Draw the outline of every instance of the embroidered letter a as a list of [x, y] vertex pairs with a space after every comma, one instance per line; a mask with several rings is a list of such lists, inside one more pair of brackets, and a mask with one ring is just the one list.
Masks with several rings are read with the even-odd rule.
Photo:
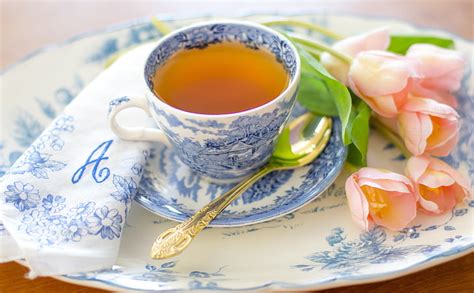
[[[88, 165], [93, 165], [92, 174], [93, 179], [97, 183], [101, 183], [105, 181], [110, 175], [110, 169], [106, 167], [99, 170], [99, 165], [101, 161], [109, 159], [109, 157], [105, 155], [111, 144], [112, 144], [113, 140], [109, 140], [102, 143], [95, 149], [92, 152], [87, 159], [84, 165], [83, 165], [78, 169], [76, 171], [73, 175], [71, 179], [72, 183], [75, 184], [79, 182], [84, 174], [85, 170], [86, 170]], [[95, 155], [100, 151], [101, 151], [100, 155]]]

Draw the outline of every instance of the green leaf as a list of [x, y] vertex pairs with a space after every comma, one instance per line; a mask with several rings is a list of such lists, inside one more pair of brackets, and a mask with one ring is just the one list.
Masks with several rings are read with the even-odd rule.
[[300, 87], [297, 98], [301, 105], [313, 112], [319, 115], [326, 116], [338, 116], [338, 111], [333, 98], [329, 93], [329, 91], [325, 82], [317, 76], [307, 71], [302, 71], [301, 79], [300, 83]]
[[350, 144], [348, 147], [348, 149], [347, 162], [356, 167], [358, 167], [357, 168], [366, 166], [366, 164], [363, 164], [362, 161], [363, 161], [362, 156], [360, 152], [354, 144]]
[[369, 123], [371, 115], [371, 111], [367, 104], [360, 100], [355, 110], [353, 107], [353, 113], [351, 113], [352, 121], [350, 121], [350, 132], [352, 143], [349, 147], [348, 160], [351, 164], [358, 166], [367, 166], [367, 156], [369, 133]]
[[309, 110], [318, 114], [334, 116], [338, 114], [341, 120], [342, 128], [343, 141], [346, 145], [351, 143], [348, 126], [352, 103], [351, 97], [348, 89], [341, 83], [332, 77], [320, 63], [312, 56], [303, 49], [299, 49], [302, 67], [302, 74], [301, 93], [297, 96], [300, 103]]
[[392, 35], [390, 43], [388, 50], [389, 51], [400, 54], [405, 54], [411, 45], [418, 43], [422, 43], [435, 45], [444, 48], [454, 48], [454, 42], [452, 39], [429, 36], [414, 36]]

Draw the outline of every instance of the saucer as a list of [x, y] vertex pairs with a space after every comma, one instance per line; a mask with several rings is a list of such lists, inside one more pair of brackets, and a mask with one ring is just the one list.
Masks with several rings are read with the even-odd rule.
[[[330, 186], [339, 174], [344, 164], [347, 152], [341, 137], [341, 126], [340, 121], [336, 119], [328, 144], [318, 158], [308, 165], [294, 170], [275, 171], [267, 175], [258, 181], [246, 191], [219, 215], [209, 226], [222, 227], [242, 226], [267, 221], [291, 213], [317, 197]], [[177, 155], [172, 147], [161, 144], [157, 144], [153, 150], [145, 168], [135, 200], [146, 209], [158, 215], [175, 221], [182, 222], [188, 219], [210, 201], [224, 193], [237, 183], [226, 184], [211, 183], [195, 173], [178, 159]], [[292, 119], [306, 112], [298, 104], [292, 112]]]

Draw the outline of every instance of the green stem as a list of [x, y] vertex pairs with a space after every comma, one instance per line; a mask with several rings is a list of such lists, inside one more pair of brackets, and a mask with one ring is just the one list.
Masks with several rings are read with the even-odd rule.
[[301, 36], [291, 33], [287, 33], [287, 36], [292, 40], [300, 44], [311, 48], [329, 53], [335, 57], [346, 63], [350, 65], [352, 61], [352, 58], [346, 54], [336, 50], [330, 46], [327, 45], [323, 43], [312, 40], [310, 40]]
[[358, 171], [359, 169], [359, 168], [352, 164], [346, 161], [344, 165], [344, 168], [350, 172], [350, 173], [354, 173]]
[[158, 32], [159, 31], [162, 35], [166, 35], [171, 32], [171, 28], [165, 23], [161, 21], [157, 18], [154, 16], [151, 18], [151, 22]]
[[282, 20], [277, 20], [265, 22], [263, 24], [268, 26], [279, 25], [286, 25], [299, 27], [309, 29], [316, 32], [337, 40], [340, 40], [344, 38], [344, 37], [338, 34], [319, 25], [311, 23], [296, 20], [292, 19], [284, 19]]
[[378, 119], [374, 116], [372, 116], [370, 120], [370, 125], [372, 126], [381, 134], [387, 139], [395, 145], [407, 159], [413, 155], [409, 152], [401, 138], [394, 132], [387, 127]]
[[314, 49], [314, 48], [302, 45], [299, 45], [298, 47], [304, 50], [314, 56], [318, 58], [319, 60], [322, 53], [322, 51]]

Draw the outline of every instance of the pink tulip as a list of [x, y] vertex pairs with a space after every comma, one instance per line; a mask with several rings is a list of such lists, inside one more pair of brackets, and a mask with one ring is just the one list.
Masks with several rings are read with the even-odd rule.
[[398, 117], [399, 131], [401, 136], [404, 141], [407, 148], [413, 155], [417, 156], [425, 153], [437, 156], [447, 156], [457, 143], [459, 136], [459, 121], [457, 112], [451, 107], [431, 99], [414, 97], [410, 96], [404, 104]]
[[381, 51], [366, 51], [358, 54], [353, 61], [349, 71], [349, 84], [352, 90], [368, 104], [375, 112], [381, 116], [389, 118], [394, 117], [398, 114], [400, 107], [404, 104], [414, 82], [418, 75], [416, 71], [417, 62], [413, 59], [387, 52]]
[[364, 230], [369, 230], [375, 224], [382, 226], [394, 231], [403, 229], [411, 221], [416, 217], [416, 196], [413, 190], [413, 187], [409, 179], [402, 175], [388, 171], [372, 168], [362, 168], [348, 178], [345, 184], [346, 195], [353, 220]]
[[[384, 50], [388, 47], [390, 40], [389, 32], [387, 28], [380, 28], [375, 30], [362, 34], [349, 37], [337, 42], [333, 46], [333, 48], [354, 58], [359, 52], [370, 50]], [[324, 52], [321, 56], [320, 60], [323, 66], [338, 80], [348, 86], [348, 77], [349, 65], [328, 53]]]
[[460, 87], [464, 69], [465, 62], [463, 56], [459, 52], [438, 47], [433, 45], [425, 44], [416, 44], [411, 46], [407, 52], [406, 56], [417, 59], [419, 65], [418, 70], [422, 78], [413, 88], [413, 94], [416, 95], [434, 99], [442, 103], [448, 104], [452, 107], [457, 107], [457, 103], [456, 98], [450, 93], [457, 91]]
[[419, 199], [419, 206], [422, 211], [428, 214], [440, 214], [451, 210], [455, 206], [457, 202], [461, 202], [465, 198], [470, 197], [471, 193], [468, 179], [462, 176], [454, 169], [444, 162], [438, 159], [423, 155], [424, 156], [412, 157], [408, 160], [405, 172], [408, 177], [412, 180], [414, 187]]

